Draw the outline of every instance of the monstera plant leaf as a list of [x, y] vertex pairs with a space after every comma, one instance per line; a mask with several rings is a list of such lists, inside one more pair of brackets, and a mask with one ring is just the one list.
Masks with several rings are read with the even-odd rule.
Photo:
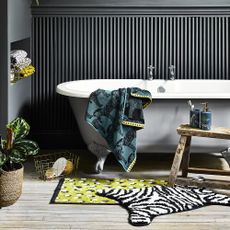
[[4, 165], [7, 160], [7, 156], [3, 153], [0, 151], [0, 168]]
[[11, 162], [14, 162], [19, 163], [24, 162], [27, 158], [27, 157], [31, 155], [35, 155], [38, 153], [39, 149], [38, 144], [35, 142], [30, 140], [24, 139], [22, 140], [16, 141], [13, 146], [13, 148], [9, 156]]
[[30, 130], [30, 127], [28, 123], [22, 118], [17, 118], [15, 119], [8, 124], [7, 127], [8, 128], [12, 129], [13, 133], [14, 133], [14, 137], [15, 141], [18, 141], [16, 140], [21, 139], [27, 136]]

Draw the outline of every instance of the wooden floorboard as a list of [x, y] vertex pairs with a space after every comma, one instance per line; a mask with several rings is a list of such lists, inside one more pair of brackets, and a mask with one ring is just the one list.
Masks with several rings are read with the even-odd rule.
[[[11, 230], [21, 229], [19, 230], [38, 229], [55, 229], [100, 230], [104, 229], [109, 230], [127, 230], [140, 228], [141, 229], [166, 230], [195, 230], [217, 230], [230, 229], [230, 207], [220, 206], [209, 206], [192, 211], [156, 217], [150, 225], [145, 227], [135, 227], [130, 225], [127, 220], [128, 216], [127, 211], [118, 205], [67, 205], [49, 204], [51, 198], [54, 190], [59, 180], [47, 181], [42, 181], [38, 179], [32, 162], [26, 164], [25, 176], [22, 195], [16, 204], [9, 207], [0, 209], [0, 230]], [[138, 162], [132, 173], [124, 173], [119, 165], [113, 163], [107, 164], [104, 172], [100, 175], [91, 175], [80, 172], [78, 176], [90, 176], [106, 178], [121, 178], [125, 177], [136, 178], [156, 178], [160, 177], [167, 178], [172, 161], [172, 157], [163, 156], [159, 158], [155, 157], [150, 157], [145, 160]], [[230, 194], [229, 190], [224, 192]]]

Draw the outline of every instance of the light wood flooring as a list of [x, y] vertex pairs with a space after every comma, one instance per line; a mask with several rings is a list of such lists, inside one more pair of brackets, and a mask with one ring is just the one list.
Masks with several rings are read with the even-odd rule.
[[[175, 230], [194, 230], [210, 230], [225, 230], [230, 229], [230, 207], [218, 206], [210, 206], [187, 212], [180, 213], [162, 216], [155, 218], [151, 224], [145, 227], [135, 227], [130, 225], [127, 221], [128, 215], [126, 210], [117, 205], [71, 205], [49, 204], [50, 199], [59, 180], [47, 181], [42, 181], [38, 179], [34, 169], [33, 161], [25, 164], [25, 178], [23, 188], [23, 193], [17, 203], [9, 207], [0, 209], [0, 229], [10, 229], [14, 230], [19, 229], [82, 229], [98, 230], [107, 229], [127, 230], [132, 229]], [[90, 167], [86, 166], [90, 161], [83, 159], [80, 163], [80, 171], [78, 176], [85, 177], [115, 178], [113, 177], [122, 178], [126, 177], [131, 178], [158, 178], [160, 177], [167, 178], [169, 173], [170, 166], [172, 162], [172, 155], [162, 154], [164, 155], [153, 155], [139, 155], [137, 163], [135, 167], [131, 173], [124, 173], [119, 165], [112, 159], [107, 161], [104, 172], [99, 175], [88, 174], [81, 171], [89, 172]], [[222, 160], [216, 159], [212, 159], [209, 157], [194, 156], [192, 164], [198, 165], [203, 162], [220, 167], [227, 167]], [[225, 191], [224, 192], [230, 195], [230, 191]]]

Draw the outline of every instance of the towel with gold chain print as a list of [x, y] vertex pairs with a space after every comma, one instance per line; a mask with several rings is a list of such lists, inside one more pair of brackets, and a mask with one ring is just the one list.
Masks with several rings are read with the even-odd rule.
[[144, 122], [143, 109], [147, 107], [151, 102], [152, 98], [150, 92], [136, 87], [130, 88], [121, 88], [117, 90], [110, 91], [101, 89], [94, 91], [90, 96], [86, 113], [86, 121], [95, 128], [96, 131], [106, 140], [108, 145], [110, 149], [113, 153], [118, 161], [123, 167], [126, 171], [130, 171], [134, 165], [136, 160], [136, 131], [139, 129], [144, 128]]

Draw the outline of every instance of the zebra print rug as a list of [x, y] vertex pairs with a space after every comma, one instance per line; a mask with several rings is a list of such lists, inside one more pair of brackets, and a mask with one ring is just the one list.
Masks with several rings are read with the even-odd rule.
[[129, 213], [129, 223], [135, 226], [142, 226], [150, 224], [154, 217], [162, 215], [190, 210], [213, 204], [218, 205], [226, 205], [230, 206], [230, 197], [222, 194], [218, 194], [210, 190], [203, 188], [175, 186], [177, 187], [169, 187], [157, 185], [158, 186], [149, 187], [138, 189], [122, 190], [124, 189], [116, 189], [102, 190], [98, 191], [98, 195], [113, 199], [119, 202], [120, 205], [127, 209]]

